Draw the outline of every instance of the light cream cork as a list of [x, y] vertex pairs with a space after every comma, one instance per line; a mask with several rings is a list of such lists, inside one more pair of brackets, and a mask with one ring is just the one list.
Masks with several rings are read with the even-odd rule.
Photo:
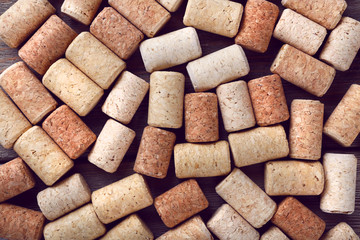
[[65, 0], [62, 5], [61, 8], [61, 12], [80, 22], [85, 25], [89, 25], [93, 19], [102, 1], [103, 0], [89, 0], [85, 1], [81, 0]]
[[261, 237], [260, 240], [290, 240], [279, 228], [275, 226], [271, 226]]
[[165, 8], [170, 12], [176, 12], [180, 6], [182, 4], [183, 0], [155, 0], [158, 2]]
[[349, 225], [345, 222], [341, 222], [335, 226], [322, 236], [321, 240], [360, 240], [359, 236], [357, 235], [350, 225]]

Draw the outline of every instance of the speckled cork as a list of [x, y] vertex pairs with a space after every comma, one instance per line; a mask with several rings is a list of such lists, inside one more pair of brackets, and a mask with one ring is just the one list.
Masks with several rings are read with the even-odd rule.
[[103, 0], [89, 0], [85, 1], [79, 0], [65, 0], [62, 5], [61, 8], [61, 12], [80, 22], [85, 25], [89, 25], [93, 19], [102, 1]]
[[359, 236], [358, 236], [352, 228], [347, 223], [343, 222], [341, 222], [331, 229], [326, 233], [322, 236], [321, 240], [360, 240]]
[[21, 158], [16, 158], [0, 166], [0, 202], [5, 201], [26, 191], [33, 188], [35, 185], [35, 179], [33, 175]]
[[222, 181], [217, 185], [215, 189], [217, 194], [227, 202], [231, 206], [248, 222], [255, 228], [259, 228], [266, 224], [270, 220], [274, 214], [276, 210], [276, 203], [258, 186], [247, 176], [238, 168], [234, 168], [234, 170]]
[[325, 123], [323, 131], [326, 135], [330, 137], [343, 146], [348, 147], [352, 144], [360, 132], [360, 125], [358, 124], [360, 120], [360, 85], [356, 84], [352, 84], [348, 90], [345, 94], [340, 102]]
[[254, 110], [256, 121], [259, 126], [266, 126], [276, 124], [288, 120], [290, 116], [282, 83], [280, 78], [278, 74], [274, 74], [251, 80], [248, 83], [249, 91], [252, 103]]
[[69, 170], [73, 167], [74, 163], [46, 133], [43, 129], [38, 126], [34, 126], [21, 135], [21, 136], [16, 142], [14, 146], [15, 151], [26, 163], [46, 185], [51, 186], [62, 176]]
[[73, 40], [78, 34], [72, 29], [62, 20], [56, 15], [52, 15], [25, 44], [21, 48], [18, 53], [21, 59], [29, 66], [41, 75], [44, 75], [48, 68], [65, 53], [66, 49]]
[[239, 32], [235, 39], [235, 43], [240, 45], [247, 49], [257, 52], [263, 53], [267, 51], [273, 32], [274, 27], [279, 14], [279, 8], [274, 4], [268, 1], [264, 0], [251, 0], [246, 2], [243, 18], [241, 23]]
[[92, 194], [92, 201], [97, 215], [101, 221], [106, 224], [114, 221], [131, 213], [135, 212], [152, 205], [153, 201], [150, 191], [145, 181], [144, 177], [136, 173], [120, 180], [95, 191]]
[[103, 89], [108, 89], [118, 76], [126, 67], [126, 63], [123, 61], [115, 54], [103, 44], [98, 40], [89, 32], [81, 32], [74, 40], [67, 49], [65, 54], [67, 59], [70, 61]]
[[41, 210], [45, 217], [49, 220], [54, 220], [77, 208], [90, 201], [91, 197], [91, 191], [85, 180], [81, 175], [77, 173], [62, 181], [54, 185], [53, 187], [49, 187], [41, 191], [37, 195], [37, 202]]
[[170, 12], [176, 12], [180, 6], [182, 4], [183, 0], [155, 0], [158, 2], [165, 8]]
[[318, 97], [322, 97], [327, 91], [330, 87], [336, 74], [336, 70], [330, 66], [291, 46], [285, 43], [280, 50], [270, 69], [272, 73], [276, 73], [289, 82]]
[[104, 93], [103, 89], [101, 88], [71, 63], [66, 59], [64, 58], [59, 60], [51, 66], [44, 76], [42, 82], [45, 86], [47, 88], [60, 99], [71, 108], [80, 116], [85, 116], [93, 109], [100, 99]]
[[143, 40], [144, 36], [141, 32], [121, 15], [111, 7], [105, 7], [97, 16], [92, 23], [90, 27], [90, 32], [122, 59], [128, 59], [135, 51], [138, 47], [140, 42]]
[[209, 204], [204, 194], [195, 179], [191, 179], [186, 181], [179, 184], [166, 192], [155, 198], [154, 205], [156, 209], [162, 220], [167, 227], [171, 228], [182, 222], [192, 216], [207, 208]]
[[19, 0], [0, 16], [0, 39], [5, 42], [8, 46], [12, 48], [16, 48], [32, 33], [51, 15], [55, 13], [55, 8], [46, 0]]
[[260, 240], [290, 240], [279, 228], [275, 226], [271, 226], [261, 237]]

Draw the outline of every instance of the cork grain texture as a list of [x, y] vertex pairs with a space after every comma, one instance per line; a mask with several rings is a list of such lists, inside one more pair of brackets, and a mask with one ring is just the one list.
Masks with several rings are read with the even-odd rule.
[[74, 19], [84, 24], [85, 25], [89, 25], [93, 19], [102, 1], [103, 0], [89, 0], [85, 1], [79, 0], [66, 0], [62, 3], [64, 4], [61, 6], [61, 11]]
[[183, 0], [155, 0], [158, 2], [170, 12], [174, 12], [177, 11], [181, 4], [182, 4]]
[[260, 240], [290, 240], [279, 228], [275, 226], [271, 226], [261, 237]]
[[359, 240], [360, 238], [348, 224], [344, 222], [341, 222], [338, 224], [327, 232], [328, 233], [325, 233], [321, 239], [322, 240]]

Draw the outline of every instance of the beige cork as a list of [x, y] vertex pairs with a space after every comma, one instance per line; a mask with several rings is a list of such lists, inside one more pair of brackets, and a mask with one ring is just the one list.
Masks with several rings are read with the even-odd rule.
[[271, 226], [261, 237], [260, 240], [290, 240], [279, 228], [275, 226]]
[[350, 226], [345, 222], [341, 222], [331, 229], [326, 233], [322, 236], [321, 240], [360, 240], [360, 238]]
[[170, 12], [176, 12], [180, 6], [182, 4], [183, 0], [155, 0], [158, 2], [165, 8]]
[[85, 1], [81, 0], [65, 0], [62, 5], [61, 8], [61, 12], [80, 22], [85, 25], [89, 25], [93, 19], [102, 1], [103, 0], [89, 0]]

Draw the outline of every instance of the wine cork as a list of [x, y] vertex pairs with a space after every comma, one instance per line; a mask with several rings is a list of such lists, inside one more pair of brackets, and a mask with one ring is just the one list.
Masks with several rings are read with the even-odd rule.
[[42, 80], [43, 84], [54, 94], [58, 97], [66, 104], [75, 111], [78, 115], [82, 116], [86, 116], [95, 106], [103, 95], [104, 91], [96, 84], [65, 58], [59, 60], [51, 66], [44, 76]]
[[293, 197], [286, 197], [278, 206], [278, 208], [274, 216], [271, 221], [292, 239], [297, 240], [319, 239], [323, 233], [325, 229], [325, 222], [309, 209], [296, 199]]
[[191, 93], [185, 95], [185, 115], [185, 137], [186, 141], [191, 142], [204, 142], [217, 141], [219, 138], [218, 108], [217, 98], [216, 94], [212, 93]]
[[95, 239], [100, 236], [104, 234], [106, 230], [105, 226], [101, 223], [95, 213], [94, 208], [92, 204], [88, 204], [83, 207], [55, 221], [49, 223], [45, 226], [44, 231], [44, 236], [45, 240], [75, 239]]
[[348, 240], [346, 239], [355, 240], [360, 240], [359, 236], [358, 236], [352, 228], [347, 223], [343, 222], [341, 222], [331, 229], [326, 233], [325, 233], [321, 239], [322, 240]]
[[49, 220], [54, 220], [77, 208], [90, 201], [91, 195], [91, 191], [85, 180], [81, 175], [77, 173], [66, 179], [56, 184], [52, 187], [47, 188], [41, 191], [37, 195], [37, 201], [40, 208], [45, 217]]
[[284, 44], [280, 50], [270, 69], [272, 73], [276, 73], [289, 82], [318, 97], [322, 97], [327, 91], [331, 85], [336, 74], [336, 70], [328, 65], [306, 54], [287, 44]]
[[21, 43], [25, 41], [27, 37], [31, 34], [51, 15], [55, 13], [56, 9], [46, 0], [18, 0], [7, 10], [0, 16], [0, 39], [6, 43], [9, 47], [13, 48], [17, 48]]
[[18, 157], [0, 166], [0, 202], [5, 201], [26, 191], [33, 188], [36, 182], [31, 172], [21, 158]]
[[136, 173], [111, 184], [104, 187], [93, 192], [91, 198], [97, 215], [101, 221], [106, 224], [114, 221], [129, 214], [137, 211], [147, 207], [153, 204], [153, 199], [144, 178]]
[[341, 154], [327, 153], [323, 156], [323, 160], [325, 175], [325, 186], [324, 191], [321, 196], [320, 205], [321, 210], [327, 213], [352, 214], [355, 209], [356, 181], [357, 158], [352, 154]]
[[15, 151], [26, 163], [46, 185], [51, 186], [62, 176], [69, 170], [73, 167], [74, 163], [58, 146], [46, 133], [43, 129], [38, 126], [34, 126], [26, 131], [16, 142], [14, 146]]
[[352, 84], [340, 102], [330, 116], [326, 122], [324, 126], [323, 132], [330, 137], [343, 146], [348, 147], [352, 144], [360, 132], [360, 125], [356, 123], [360, 122], [360, 85]]
[[158, 2], [165, 8], [170, 12], [176, 12], [180, 6], [182, 4], [183, 0], [157, 0], [157, 2]]
[[166, 177], [172, 154], [176, 138], [176, 136], [174, 133], [157, 128], [149, 126], [144, 128], [144, 129], [134, 166], [134, 171], [147, 176], [158, 178], [162, 179]]
[[290, 240], [279, 228], [275, 226], [271, 226], [261, 237], [260, 240]]
[[191, 80], [193, 86], [196, 92], [209, 90], [216, 87], [221, 84], [231, 81], [244, 76], [248, 74], [250, 70], [249, 64], [245, 54], [241, 46], [235, 44], [228, 47], [219, 50], [208, 55], [193, 61], [187, 64], [186, 68]]
[[188, 178], [207, 177], [220, 176], [228, 174], [231, 170], [231, 163], [229, 145], [227, 141], [219, 141], [219, 142], [204, 144], [195, 144], [189, 143], [179, 144], [175, 145], [174, 152], [175, 173], [177, 178]]
[[234, 160], [235, 166], [240, 167], [247, 166], [263, 162], [270, 160], [286, 157], [289, 153], [288, 142], [286, 138], [286, 134], [283, 126], [279, 125], [267, 127], [261, 127], [237, 133], [233, 133], [229, 134], [228, 138]]
[[340, 71], [347, 71], [350, 67], [360, 47], [360, 22], [356, 20], [349, 17], [344, 17], [336, 28], [331, 32], [329, 37], [321, 53], [319, 58], [324, 61], [331, 65], [336, 69]]
[[239, 32], [235, 39], [235, 43], [240, 45], [245, 48], [253, 51], [263, 53], [267, 51], [273, 32], [274, 27], [279, 14], [279, 10], [278, 6], [268, 1], [264, 0], [251, 0], [246, 3], [243, 17]]
[[231, 83], [223, 84], [217, 87], [216, 92], [218, 99], [225, 130], [228, 132], [232, 132], [241, 130], [252, 127], [256, 124], [252, 105], [246, 81], [236, 81]]
[[69, 46], [66, 51], [66, 58], [70, 61], [103, 89], [108, 89], [120, 73], [125, 69], [126, 63], [123, 61], [115, 54], [103, 44], [98, 40], [89, 32], [83, 32], [79, 34]]
[[105, 7], [97, 16], [92, 23], [90, 27], [90, 32], [122, 59], [127, 59], [137, 50], [139, 43], [143, 40], [144, 36], [141, 32], [121, 15], [111, 7]]
[[146, 71], [150, 73], [157, 70], [161, 70], [182, 64], [188, 62], [201, 56], [202, 55], [202, 51], [201, 47], [197, 33], [195, 29], [191, 27], [186, 27], [160, 36], [152, 39], [148, 39], [141, 43], [140, 47], [140, 51], [141, 55]]
[[40, 212], [25, 208], [5, 203], [1, 203], [0, 206], [0, 226], [2, 226], [0, 229], [0, 238], [4, 238], [10, 240], [17, 240], [21, 239], [32, 240], [40, 240], [42, 236], [42, 232], [45, 220], [44, 215]]
[[148, 91], [149, 87], [149, 83], [142, 79], [127, 71], [124, 71], [120, 76], [106, 99], [102, 107], [102, 111], [109, 116], [115, 119], [124, 124], [130, 123], [132, 119], [144, 98]]
[[98, 137], [96, 141], [94, 146], [90, 152], [88, 156], [88, 160], [93, 164], [107, 172], [114, 173], [118, 168], [126, 153], [135, 137], [135, 132], [131, 129], [109, 118], [105, 124]]
[[103, 0], [92, 0], [88, 1], [76, 0], [65, 0], [62, 5], [61, 8], [61, 12], [80, 22], [85, 25], [89, 25], [93, 19], [102, 1]]
[[260, 126], [266, 126], [271, 125], [285, 121], [289, 119], [289, 113], [285, 95], [281, 80], [278, 74], [272, 74], [274, 75], [265, 76], [260, 78], [254, 79], [248, 82], [249, 91], [251, 98], [257, 124]]
[[185, 86], [185, 78], [182, 73], [174, 72], [153, 72], [150, 76], [150, 89], [149, 96], [148, 119], [148, 124], [155, 127], [172, 128], [179, 128], [182, 126], [183, 112], [184, 92]]
[[171, 228], [182, 222], [192, 216], [207, 208], [209, 204], [206, 198], [198, 184], [195, 179], [191, 179], [186, 181], [179, 184], [166, 192], [155, 198], [154, 205], [156, 209], [162, 220], [167, 227]]
[[78, 34], [72, 29], [62, 20], [56, 15], [52, 15], [31, 38], [21, 48], [18, 53], [21, 59], [29, 66], [41, 75], [44, 75], [45, 73], [52, 64], [62, 56], [63, 56], [66, 50], [69, 45]]
[[231, 206], [248, 222], [255, 228], [259, 228], [266, 224], [271, 218], [274, 214], [276, 210], [276, 203], [259, 187], [247, 176], [243, 172], [237, 168], [233, 168], [235, 169], [221, 182], [217, 185], [215, 189], [217, 194], [221, 197]]

